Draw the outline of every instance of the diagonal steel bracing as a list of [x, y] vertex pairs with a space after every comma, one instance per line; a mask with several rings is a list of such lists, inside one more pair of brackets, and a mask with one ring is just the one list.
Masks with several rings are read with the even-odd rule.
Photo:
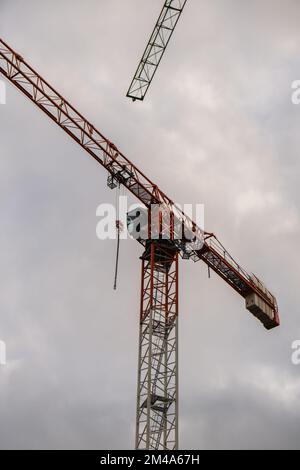
[[[256, 294], [274, 311], [274, 319], [271, 324], [267, 320], [267, 327], [276, 327], [280, 323], [276, 299], [267, 289], [261, 289], [260, 284], [253, 282], [253, 276], [248, 274], [233, 258], [220, 242], [215, 235], [205, 232], [205, 241], [202, 249], [196, 248], [203, 243], [203, 230], [193, 221], [162, 191], [108, 139], [99, 131], [57, 91], [16, 52], [0, 38], [0, 74], [7, 78], [11, 83], [27, 97], [46, 115], [101, 165], [109, 172], [109, 187], [115, 187], [119, 184], [123, 185], [148, 208], [153, 204], [158, 204], [168, 210], [173, 217], [173, 221], [170, 228], [175, 235], [175, 220], [179, 221], [187, 234], [193, 232], [197, 243], [189, 256], [193, 261], [202, 260], [245, 299], [252, 292]], [[186, 253], [179, 237], [174, 237], [183, 257]]]
[[160, 241], [149, 243], [142, 258], [141, 310], [140, 319], [139, 353], [138, 376], [137, 403], [136, 439], [136, 448], [151, 450], [157, 449], [172, 450], [178, 448], [178, 253], [172, 246]]
[[180, 17], [187, 0], [166, 0], [158, 20], [152, 33], [143, 55], [126, 95], [134, 100], [143, 100], [153, 79], [153, 78], [163, 56]]

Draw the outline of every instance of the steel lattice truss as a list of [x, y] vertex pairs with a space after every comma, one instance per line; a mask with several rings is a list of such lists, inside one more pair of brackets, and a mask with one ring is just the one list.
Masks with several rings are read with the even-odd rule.
[[[167, 240], [153, 240], [150, 236], [140, 241], [146, 249], [142, 258], [142, 278], [140, 329], [137, 415], [136, 432], [136, 449], [178, 449], [178, 443], [178, 255], [187, 256], [195, 261], [202, 260], [245, 299], [250, 294], [256, 295], [275, 313], [272, 321], [261, 320], [266, 328], [273, 328], [279, 325], [279, 319], [276, 299], [263, 285], [260, 281], [247, 273], [233, 258], [213, 234], [205, 233], [179, 208], [108, 139], [102, 134], [10, 47], [0, 39], [0, 73], [4, 76], [92, 157], [108, 171], [108, 185], [113, 188], [121, 184], [137, 197], [150, 215], [153, 203], [159, 205], [161, 218], [165, 212], [171, 216], [167, 226], [162, 219], [159, 235], [169, 231], [172, 236]], [[193, 232], [195, 240], [201, 242], [201, 247], [186, 253], [186, 244], [175, 237], [178, 224], [184, 228], [184, 233]], [[255, 316], [260, 315], [254, 310]]]
[[[279, 322], [278, 309], [276, 299], [271, 294], [260, 289], [253, 281], [252, 277], [234, 259], [214, 235], [205, 232], [189, 217], [162, 191], [107, 138], [100, 132], [39, 74], [17, 53], [0, 38], [0, 73], [4, 76], [74, 140], [91, 156], [108, 171], [112, 187], [116, 182], [126, 187], [131, 193], [135, 195], [144, 206], [149, 209], [152, 204], [160, 204], [163, 210], [169, 212], [173, 221], [169, 232], [175, 233], [175, 220], [181, 222], [186, 233], [193, 232], [196, 241], [204, 245], [201, 249], [192, 251], [188, 256], [195, 261], [202, 260], [244, 298], [251, 292], [257, 293], [275, 313], [275, 321], [273, 326], [277, 326]], [[173, 240], [182, 255], [184, 254], [179, 242]]]
[[177, 361], [178, 347], [178, 254], [175, 249], [154, 242], [147, 247], [142, 259], [142, 283], [141, 306], [139, 352], [137, 406], [136, 441], [136, 448], [155, 450], [159, 449], [170, 450], [178, 448], [178, 403], [177, 399], [178, 381]]
[[157, 22], [151, 36], [127, 93], [127, 96], [134, 100], [143, 100], [148, 90], [170, 40], [187, 0], [166, 0]]

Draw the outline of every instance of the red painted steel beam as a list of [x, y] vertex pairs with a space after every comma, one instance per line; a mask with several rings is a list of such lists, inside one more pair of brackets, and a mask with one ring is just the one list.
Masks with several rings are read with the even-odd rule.
[[[161, 204], [169, 210], [170, 214], [174, 214], [174, 218], [181, 221], [187, 233], [193, 232], [197, 241], [203, 242], [203, 231], [169, 198], [142, 172], [107, 138], [100, 132], [38, 73], [16, 52], [0, 38], [0, 73], [5, 77], [75, 141], [113, 176], [122, 175], [121, 183], [149, 209], [152, 204]], [[276, 319], [274, 326], [279, 324], [278, 310], [276, 300], [272, 294], [267, 295], [254, 283], [252, 278], [229, 254], [213, 234], [205, 234], [204, 247], [200, 250], [195, 250], [190, 254], [193, 261], [202, 260], [211, 268], [226, 282], [242, 296], [245, 297], [250, 293], [254, 292], [268, 304], [274, 310]]]

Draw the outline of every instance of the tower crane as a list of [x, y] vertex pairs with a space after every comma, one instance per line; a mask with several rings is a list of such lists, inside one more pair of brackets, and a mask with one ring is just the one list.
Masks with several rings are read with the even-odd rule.
[[127, 93], [127, 97], [132, 98], [133, 101], [138, 100], [142, 101], [145, 97], [164, 54], [185, 6], [187, 0], [165, 0], [164, 4], [158, 19], [136, 71]]
[[[122, 185], [138, 199], [150, 217], [152, 205], [158, 205], [162, 214], [166, 209], [170, 215], [169, 221], [165, 222], [160, 217], [159, 236], [153, 238], [149, 231], [147, 236], [137, 239], [143, 247], [143, 253], [141, 257], [141, 294], [139, 326], [138, 373], [136, 425], [136, 449], [158, 449], [169, 450], [178, 448], [178, 323], [179, 257], [203, 262], [246, 300], [246, 308], [269, 330], [280, 325], [276, 299], [273, 295], [256, 276], [250, 274], [237, 263], [214, 234], [202, 231], [186, 214], [107, 138], [60, 94], [17, 53], [0, 38], [0, 73], [28, 98], [69, 136], [76, 142], [108, 172], [108, 187], [113, 188]], [[190, 237], [178, 237], [178, 227], [183, 228], [185, 234], [192, 234], [193, 244]], [[169, 240], [162, 237], [167, 229], [170, 234]]]

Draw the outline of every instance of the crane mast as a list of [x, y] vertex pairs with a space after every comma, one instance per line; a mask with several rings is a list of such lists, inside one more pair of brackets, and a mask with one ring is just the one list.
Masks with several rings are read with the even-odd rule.
[[[137, 402], [136, 441], [136, 449], [178, 449], [178, 260], [179, 256], [197, 261], [201, 260], [205, 263], [246, 300], [246, 308], [264, 324], [265, 328], [270, 329], [280, 325], [276, 299], [256, 276], [248, 274], [233, 258], [220, 242], [214, 234], [205, 232], [180, 209], [109, 140], [101, 133], [85, 118], [17, 53], [0, 38], [0, 73], [4, 76], [74, 140], [92, 157], [108, 171], [108, 186], [112, 188], [122, 185], [135, 195], [148, 212], [154, 203], [171, 214], [170, 231], [171, 236], [169, 240], [147, 238], [138, 240], [144, 247], [142, 258], [139, 351]], [[187, 243], [175, 237], [178, 224], [188, 233], [192, 233], [195, 241], [192, 249], [187, 250]], [[166, 228], [162, 223], [162, 231]]]
[[142, 257], [142, 273], [140, 321], [139, 336], [138, 371], [136, 436], [136, 449], [165, 450], [178, 449], [178, 310], [178, 251], [173, 247], [165, 245], [156, 241], [149, 244]]
[[142, 101], [144, 99], [168, 45], [180, 17], [182, 13], [187, 0], [165, 0], [164, 5], [155, 26], [134, 76], [127, 93], [127, 97], [132, 98], [133, 101], [138, 100]]

